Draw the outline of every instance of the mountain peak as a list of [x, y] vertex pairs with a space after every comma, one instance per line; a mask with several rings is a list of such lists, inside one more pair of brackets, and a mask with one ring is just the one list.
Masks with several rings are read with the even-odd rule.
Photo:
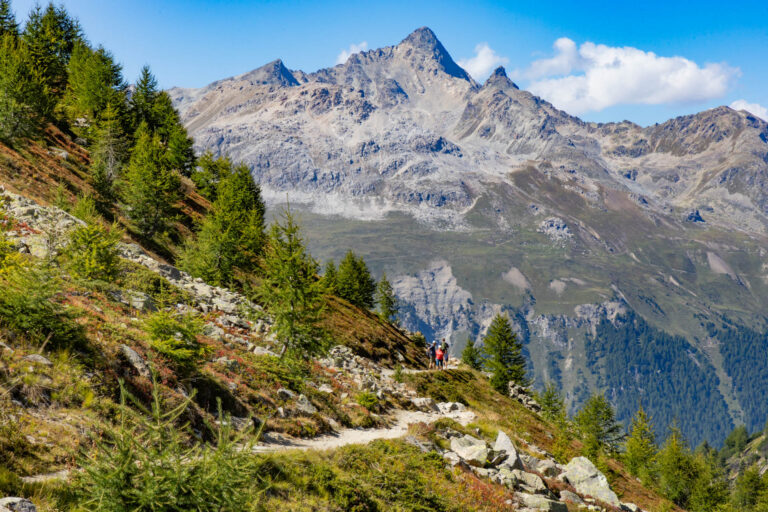
[[517, 85], [509, 79], [503, 66], [498, 66], [492, 73], [485, 82], [485, 86], [510, 87], [515, 89], [519, 89]]
[[427, 57], [434, 60], [442, 71], [451, 76], [473, 82], [468, 73], [455, 62], [431, 29], [425, 26], [417, 29], [402, 41], [399, 46], [408, 46]]
[[294, 86], [299, 85], [298, 81], [290, 70], [286, 67], [281, 59], [276, 59], [244, 75], [243, 78], [247, 78], [255, 83], [266, 85]]

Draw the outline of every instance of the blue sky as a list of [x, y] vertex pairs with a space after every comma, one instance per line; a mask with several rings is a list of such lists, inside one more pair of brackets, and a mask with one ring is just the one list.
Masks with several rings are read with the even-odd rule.
[[[247, 71], [281, 57], [289, 68], [310, 71], [335, 64], [341, 51], [362, 43], [369, 49], [395, 44], [417, 27], [429, 25], [457, 61], [463, 61], [478, 81], [484, 79], [492, 64], [503, 63], [517, 83], [588, 121], [616, 121], [627, 119], [645, 125], [739, 100], [751, 104], [755, 114], [768, 116], [761, 108], [768, 107], [768, 1], [630, 2], [554, 2], [432, 1], [346, 2], [171, 0], [71, 0], [62, 2], [80, 20], [92, 42], [109, 48], [124, 66], [126, 76], [133, 80], [142, 64], [149, 63], [163, 86], [201, 86], [215, 80]], [[12, 3], [19, 19], [24, 19], [34, 1], [17, 0]]]

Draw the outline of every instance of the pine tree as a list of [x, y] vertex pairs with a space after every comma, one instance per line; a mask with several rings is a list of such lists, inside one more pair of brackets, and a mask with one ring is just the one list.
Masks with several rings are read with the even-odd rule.
[[19, 28], [9, 0], [0, 0], [0, 37], [8, 34], [15, 38], [19, 36]]
[[545, 387], [545, 390], [539, 398], [539, 403], [542, 409], [542, 415], [547, 419], [556, 423], [564, 421], [566, 417], [565, 401], [559, 388], [553, 382], [548, 382]]
[[100, 204], [103, 209], [108, 207], [114, 199], [114, 184], [119, 175], [128, 156], [128, 142], [122, 127], [119, 111], [110, 104], [107, 104], [94, 131], [94, 142], [91, 152], [91, 182], [98, 195]]
[[65, 101], [72, 119], [84, 118], [88, 124], [93, 125], [100, 117], [109, 104], [114, 109], [124, 105], [126, 85], [122, 76], [122, 69], [109, 52], [102, 48], [93, 51], [85, 42], [77, 42], [75, 46], [68, 64], [68, 80]]
[[483, 366], [483, 363], [480, 350], [475, 345], [474, 340], [470, 337], [468, 337], [465, 347], [462, 352], [461, 357], [463, 362], [472, 369], [481, 370]]
[[13, 35], [7, 33], [0, 37], [0, 139], [10, 143], [17, 138], [32, 136], [39, 132], [48, 114], [52, 108], [53, 101], [48, 94], [47, 90], [34, 69], [34, 63], [26, 45]]
[[647, 481], [653, 472], [652, 465], [657, 452], [657, 447], [655, 441], [655, 436], [650, 418], [646, 414], [641, 405], [632, 420], [630, 428], [630, 433], [625, 445], [624, 461], [631, 475], [646, 479]]
[[693, 457], [677, 425], [671, 425], [668, 437], [656, 457], [659, 478], [658, 484], [662, 494], [679, 506], [686, 507], [692, 487], [697, 475], [696, 468]]
[[36, 69], [49, 89], [56, 96], [63, 95], [67, 82], [67, 66], [75, 45], [83, 40], [81, 28], [78, 21], [70, 16], [63, 7], [56, 7], [50, 2], [44, 10], [38, 4], [31, 12], [22, 36], [29, 48]]
[[166, 166], [163, 156], [163, 150], [159, 137], [151, 135], [146, 124], [142, 124], [137, 131], [136, 140], [126, 172], [126, 202], [129, 208], [128, 215], [135, 224], [143, 237], [148, 238], [167, 228], [175, 211], [175, 204], [178, 199], [180, 183], [178, 175]]
[[182, 124], [178, 113], [173, 106], [170, 96], [164, 91], [157, 94], [152, 105], [151, 118], [153, 123], [151, 126], [154, 132], [159, 135], [166, 148], [166, 158], [169, 166], [185, 176], [191, 175], [195, 162], [193, 146], [193, 141], [188, 135], [186, 130]]
[[264, 244], [264, 219], [265, 209], [259, 186], [254, 182], [247, 167], [241, 164], [233, 170], [229, 170], [219, 183], [217, 197], [212, 206], [211, 210], [202, 223], [196, 239], [187, 245], [181, 260], [181, 266], [194, 276], [202, 278], [211, 284], [220, 285], [229, 284], [235, 276], [236, 268], [245, 273], [255, 272]]
[[371, 309], [374, 305], [374, 295], [376, 288], [376, 284], [365, 262], [362, 257], [358, 258], [352, 251], [348, 251], [344, 258], [339, 265], [337, 277], [337, 288], [338, 296], [361, 308]]
[[602, 393], [591, 396], [574, 418], [576, 425], [584, 438], [588, 447], [588, 456], [596, 456], [599, 451], [604, 450], [612, 453], [616, 451], [619, 443], [623, 439], [622, 424], [616, 421], [614, 409]]
[[207, 151], [197, 159], [197, 167], [192, 173], [190, 177], [195, 184], [197, 189], [200, 194], [211, 202], [215, 201], [216, 197], [218, 184], [221, 179], [229, 173], [233, 163], [226, 157], [215, 158], [210, 151]]
[[277, 222], [272, 225], [268, 243], [262, 263], [264, 278], [258, 294], [274, 320], [272, 331], [283, 345], [282, 355], [287, 354], [292, 357], [307, 358], [325, 349], [325, 333], [319, 324], [326, 306], [325, 297], [326, 291], [321, 281], [317, 278], [318, 264], [307, 252], [300, 233], [300, 229], [288, 208], [282, 214], [282, 222]]
[[394, 321], [398, 312], [398, 301], [394, 293], [393, 287], [387, 278], [386, 273], [383, 273], [381, 279], [378, 284], [376, 290], [376, 301], [379, 307], [380, 314], [381, 318], [388, 322]]
[[484, 339], [484, 346], [485, 366], [493, 373], [490, 382], [494, 389], [504, 394], [508, 394], [508, 385], [510, 381], [523, 386], [527, 385], [525, 365], [525, 360], [522, 354], [522, 347], [515, 334], [506, 315], [497, 314], [493, 320]]
[[153, 109], [155, 101], [159, 93], [156, 77], [151, 73], [149, 66], [144, 66], [141, 70], [139, 79], [135, 85], [134, 90], [130, 97], [129, 104], [131, 114], [135, 128], [143, 123], [147, 123], [149, 129], [153, 131], [156, 125], [153, 115]]
[[334, 262], [332, 259], [327, 262], [324, 270], [323, 279], [323, 283], [327, 290], [331, 294], [338, 294], [337, 285], [337, 270]]

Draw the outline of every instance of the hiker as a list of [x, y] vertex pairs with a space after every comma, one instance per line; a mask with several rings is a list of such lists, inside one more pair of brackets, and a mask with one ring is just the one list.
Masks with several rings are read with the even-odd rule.
[[429, 360], [429, 364], [428, 369], [434, 369], [436, 364], [436, 343], [434, 340], [427, 348], [427, 353]]
[[437, 368], [441, 370], [443, 369], [443, 365], [444, 351], [442, 350], [442, 346], [441, 346], [437, 348], [436, 353], [436, 362]]
[[444, 355], [443, 358], [443, 366], [447, 366], [449, 358], [449, 352], [450, 344], [445, 340], [447, 339], [443, 338], [441, 344], [440, 348], [442, 349]]

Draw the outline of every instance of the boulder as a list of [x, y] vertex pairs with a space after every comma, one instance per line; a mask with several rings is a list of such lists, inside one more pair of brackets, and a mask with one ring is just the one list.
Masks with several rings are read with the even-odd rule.
[[301, 394], [298, 398], [296, 402], [296, 410], [303, 414], [308, 415], [312, 415], [318, 412], [318, 410], [309, 400], [305, 395]]
[[120, 354], [137, 373], [139, 375], [146, 378], [151, 378], [151, 372], [148, 366], [141, 356], [136, 351], [124, 344], [120, 344]]
[[558, 464], [553, 461], [549, 459], [544, 459], [536, 464], [535, 471], [547, 477], [553, 478], [559, 475], [562, 471]]
[[294, 392], [289, 390], [285, 388], [281, 388], [279, 389], [278, 389], [276, 394], [278, 399], [285, 400], [289, 400], [295, 397], [296, 395]]
[[475, 438], [469, 435], [465, 435], [462, 437], [456, 437], [451, 439], [451, 450], [468, 463], [473, 466], [481, 467], [485, 465], [490, 451], [486, 444], [483, 440]]
[[442, 402], [437, 404], [439, 411], [443, 414], [448, 414], [452, 412], [461, 412], [466, 409], [464, 405], [458, 402]]
[[525, 509], [539, 511], [564, 512], [568, 512], [567, 506], [563, 503], [546, 498], [540, 495], [523, 493], [516, 493], [515, 496], [520, 504]]
[[537, 475], [532, 473], [528, 473], [519, 469], [511, 470], [512, 477], [516, 482], [515, 487], [518, 487], [529, 493], [536, 494], [548, 494], [548, 488], [542, 479]]
[[23, 357], [24, 361], [28, 361], [46, 366], [51, 366], [54, 364], [50, 360], [43, 356], [39, 354], [31, 354]]
[[515, 446], [507, 434], [499, 430], [493, 449], [496, 452], [504, 452], [507, 456], [505, 463], [507, 465], [512, 469], [523, 469], [523, 465]]
[[560, 501], [568, 503], [572, 503], [578, 505], [584, 505], [584, 501], [576, 494], [567, 490], [562, 490], [559, 495]]
[[452, 451], [448, 451], [444, 453], [443, 452], [443, 457], [448, 464], [450, 464], [452, 467], [457, 465], [461, 463], [463, 461], [462, 460], [459, 456], [459, 455]]
[[37, 510], [35, 505], [30, 500], [17, 497], [8, 497], [0, 499], [0, 512], [7, 510], [14, 512], [36, 512]]
[[440, 410], [435, 402], [432, 398], [424, 397], [419, 397], [417, 398], [412, 398], [411, 401], [414, 406], [419, 410], [425, 412], [440, 412]]
[[641, 512], [641, 508], [636, 505], [632, 503], [621, 503], [621, 507], [620, 505], [621, 510], [631, 512]]
[[562, 477], [576, 489], [581, 495], [588, 495], [616, 507], [620, 506], [619, 500], [616, 494], [611, 490], [605, 475], [598, 470], [590, 460], [584, 457], [575, 457], [566, 465]]

